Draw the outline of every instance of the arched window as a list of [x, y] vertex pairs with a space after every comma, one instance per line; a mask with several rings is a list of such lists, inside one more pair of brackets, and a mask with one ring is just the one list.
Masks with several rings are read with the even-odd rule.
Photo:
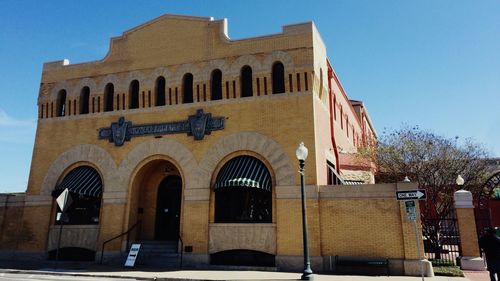
[[113, 111], [114, 90], [114, 86], [112, 83], [108, 83], [105, 87], [104, 100], [104, 111]]
[[211, 78], [211, 100], [218, 100], [222, 99], [222, 74], [221, 70], [217, 69], [216, 69], [212, 71]]
[[186, 73], [183, 78], [183, 103], [192, 103], [193, 101], [193, 75], [190, 73]]
[[129, 107], [130, 109], [134, 109], [139, 108], [139, 82], [138, 80], [134, 80], [130, 83], [129, 90]]
[[[52, 193], [52, 197], [56, 198], [67, 188], [72, 199], [72, 203], [65, 212], [65, 215], [62, 219], [64, 220], [64, 224], [81, 225], [90, 224], [99, 224], [99, 217], [102, 193], [102, 181], [98, 172], [93, 168], [89, 166], [80, 166], [70, 171], [55, 187]], [[61, 223], [61, 211], [58, 206], [58, 213], [56, 217], [56, 224]]]
[[241, 69], [240, 84], [241, 82], [241, 97], [249, 97], [253, 95], [252, 80], [252, 69], [250, 66], [246, 65]]
[[58, 92], [56, 107], [57, 108], [56, 115], [58, 117], [60, 117], [65, 116], [66, 112], [66, 90], [63, 89]]
[[261, 161], [254, 157], [250, 156], [238, 156], [225, 163], [217, 176], [214, 188], [215, 194], [215, 223], [272, 223], [272, 183], [270, 174], [266, 166]]
[[273, 94], [284, 93], [285, 91], [284, 67], [282, 63], [278, 61], [273, 64], [272, 69], [272, 92]]
[[161, 76], [157, 78], [156, 83], [156, 100], [155, 105], [158, 106], [162, 106], [166, 104], [165, 93], [166, 82], [164, 77], [162, 76]]
[[89, 112], [89, 104], [90, 88], [87, 86], [86, 86], [82, 88], [80, 95], [80, 114], [88, 114]]

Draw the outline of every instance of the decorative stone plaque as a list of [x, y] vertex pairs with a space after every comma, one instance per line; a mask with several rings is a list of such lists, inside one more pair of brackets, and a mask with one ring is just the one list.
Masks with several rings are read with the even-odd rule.
[[104, 128], [100, 128], [98, 134], [98, 139], [107, 139], [112, 142], [117, 146], [122, 146], [127, 141], [136, 136], [158, 135], [181, 133], [187, 133], [188, 136], [193, 136], [195, 140], [202, 140], [205, 135], [209, 135], [213, 131], [224, 129], [225, 121], [225, 117], [212, 117], [211, 113], [204, 113], [202, 109], [198, 109], [195, 115], [189, 116], [187, 120], [154, 124], [133, 125], [131, 121], [125, 121], [125, 117], [120, 117], [118, 122], [113, 122], [110, 127]]

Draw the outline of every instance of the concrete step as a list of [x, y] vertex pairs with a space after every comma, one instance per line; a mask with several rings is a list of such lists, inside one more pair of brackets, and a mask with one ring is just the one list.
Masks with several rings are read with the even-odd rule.
[[141, 243], [141, 249], [138, 258], [136, 262], [138, 266], [143, 267], [174, 268], [178, 268], [180, 263], [180, 257], [178, 253], [178, 241], [137, 241], [134, 243]]

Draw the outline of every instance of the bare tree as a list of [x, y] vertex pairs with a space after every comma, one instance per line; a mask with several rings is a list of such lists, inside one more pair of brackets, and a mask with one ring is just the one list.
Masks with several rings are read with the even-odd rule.
[[421, 204], [421, 213], [423, 232], [429, 246], [436, 250], [436, 258], [440, 258], [441, 241], [440, 237], [443, 220], [450, 217], [453, 213], [453, 193], [459, 188], [455, 182], [458, 175], [464, 177], [465, 183], [461, 188], [471, 191], [476, 198], [483, 192], [482, 188], [487, 176], [487, 164], [485, 160], [489, 156], [482, 146], [468, 139], [459, 144], [458, 138], [449, 139], [428, 131], [424, 131], [417, 127], [406, 127], [383, 134], [377, 145], [362, 150], [361, 156], [370, 158], [377, 166], [376, 181], [381, 182], [395, 182], [402, 181], [405, 176], [409, 177], [412, 182], [416, 182], [419, 188], [427, 190], [427, 200]]

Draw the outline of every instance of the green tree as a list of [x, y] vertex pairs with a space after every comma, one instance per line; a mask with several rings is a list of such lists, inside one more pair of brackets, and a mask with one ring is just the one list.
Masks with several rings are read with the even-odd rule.
[[[427, 200], [421, 203], [421, 214], [423, 231], [427, 245], [437, 252], [435, 258], [439, 258], [442, 247], [442, 228], [447, 224], [443, 221], [453, 215], [453, 193], [460, 188], [471, 191], [475, 198], [483, 197], [485, 192], [492, 192], [483, 190], [483, 185], [487, 176], [487, 164], [485, 160], [488, 154], [482, 146], [468, 139], [459, 143], [458, 138], [450, 139], [416, 127], [406, 127], [384, 133], [376, 145], [363, 149], [361, 155], [368, 158], [375, 163], [377, 168], [376, 177], [376, 182], [401, 182], [406, 175], [412, 182], [418, 183], [418, 188], [427, 190]], [[459, 174], [464, 178], [465, 184], [461, 187], [457, 186], [456, 179]]]

